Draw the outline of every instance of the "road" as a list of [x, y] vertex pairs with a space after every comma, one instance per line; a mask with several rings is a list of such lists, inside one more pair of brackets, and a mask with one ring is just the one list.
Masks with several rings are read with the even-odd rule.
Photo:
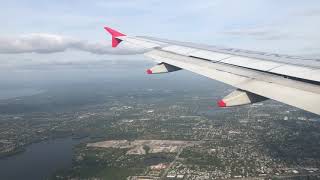
[[174, 159], [168, 166], [164, 171], [161, 177], [160, 178], [161, 180], [165, 179], [166, 176], [168, 172], [177, 160], [182, 152], [184, 148], [183, 147], [179, 148], [179, 149]]

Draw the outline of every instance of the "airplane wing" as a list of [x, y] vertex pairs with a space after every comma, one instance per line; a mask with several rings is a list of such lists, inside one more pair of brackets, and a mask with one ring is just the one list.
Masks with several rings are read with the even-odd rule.
[[217, 102], [218, 106], [223, 107], [230, 107], [259, 102], [268, 99], [272, 99], [316, 114], [320, 115], [320, 59], [315, 59], [284, 55], [236, 49], [202, 45], [168, 40], [142, 36], [128, 36], [108, 27], [104, 27], [112, 36], [112, 47], [117, 47], [123, 40], [133, 46], [145, 49], [144, 55], [153, 59], [159, 63], [155, 66], [147, 70], [148, 74], [166, 73], [184, 69], [230, 85], [236, 88], [233, 92]]

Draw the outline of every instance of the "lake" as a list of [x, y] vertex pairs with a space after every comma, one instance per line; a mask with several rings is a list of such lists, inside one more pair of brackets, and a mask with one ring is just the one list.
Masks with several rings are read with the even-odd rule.
[[26, 147], [26, 151], [18, 154], [0, 159], [0, 180], [19, 180], [23, 179], [38, 180], [46, 179], [48, 177], [58, 169], [69, 168], [72, 164], [73, 146], [79, 143], [81, 141], [77, 139], [67, 138], [62, 139], [50, 140], [32, 144]]

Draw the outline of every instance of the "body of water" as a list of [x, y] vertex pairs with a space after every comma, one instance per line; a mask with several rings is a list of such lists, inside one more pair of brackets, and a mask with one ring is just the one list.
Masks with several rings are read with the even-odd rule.
[[26, 151], [18, 154], [0, 159], [0, 180], [26, 180], [28, 179], [33, 180], [42, 180], [47, 178], [59, 169], [63, 169], [71, 167], [72, 164], [73, 146], [79, 143], [81, 141], [77, 139], [67, 138], [62, 139], [50, 140], [32, 144], [26, 147]]

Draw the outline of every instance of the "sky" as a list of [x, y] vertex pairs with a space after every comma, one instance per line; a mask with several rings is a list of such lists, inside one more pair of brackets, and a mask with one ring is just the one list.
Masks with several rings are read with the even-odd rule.
[[[71, 65], [118, 59], [145, 59], [140, 55], [123, 55], [130, 53], [121, 48], [117, 50], [110, 48], [110, 38], [102, 27], [109, 26], [129, 35], [146, 35], [175, 40], [194, 42], [203, 44], [214, 45], [286, 54], [319, 57], [320, 53], [320, 0], [303, 1], [299, 0], [199, 0], [195, 1], [175, 0], [84, 0], [1, 0], [0, 13], [0, 20], [2, 24], [0, 30], [0, 68], [13, 69], [40, 64], [51, 66], [58, 64], [66, 64]], [[116, 54], [122, 54], [119, 58]]]

